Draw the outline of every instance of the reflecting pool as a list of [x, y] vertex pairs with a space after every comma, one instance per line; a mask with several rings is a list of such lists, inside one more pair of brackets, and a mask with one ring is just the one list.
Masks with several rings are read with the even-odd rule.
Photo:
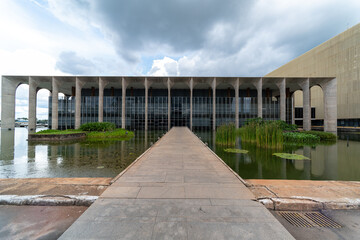
[[56, 177], [114, 177], [118, 174], [130, 164], [161, 136], [163, 133], [158, 131], [144, 132], [137, 131], [134, 138], [128, 141], [86, 142], [88, 141], [72, 142], [64, 142], [55, 144], [45, 143], [31, 143], [27, 141], [28, 131], [26, 128], [16, 128], [13, 131], [1, 130], [0, 151], [0, 178], [33, 178]]
[[[27, 128], [17, 128], [13, 131], [1, 130], [0, 143], [0, 178], [30, 178], [53, 177], [114, 177], [130, 164], [160, 137], [165, 133], [161, 131], [136, 131], [134, 138], [128, 141], [94, 142], [83, 141], [79, 142], [63, 142], [59, 144], [41, 143], [28, 143], [27, 138]], [[360, 133], [340, 133], [337, 143], [330, 145], [324, 145], [297, 147], [284, 151], [300, 154], [310, 158], [312, 160], [291, 160], [281, 159], [271, 154], [279, 151], [259, 148], [251, 144], [241, 143], [240, 139], [237, 139], [237, 148], [248, 150], [248, 154], [237, 154], [225, 152], [223, 147], [214, 144], [214, 134], [210, 131], [200, 131], [195, 133], [220, 157], [236, 172], [245, 179], [302, 179], [325, 180], [355, 180], [360, 181]]]
[[197, 135], [221, 158], [236, 172], [244, 179], [295, 179], [304, 180], [308, 179], [315, 180], [360, 180], [360, 133], [339, 133], [339, 140], [334, 144], [285, 148], [282, 152], [294, 153], [304, 155], [312, 160], [294, 160], [282, 159], [272, 155], [272, 154], [280, 151], [269, 149], [259, 148], [252, 144], [241, 143], [240, 137], [236, 142], [236, 148], [248, 150], [248, 154], [240, 154], [230, 153], [223, 151], [228, 147], [223, 147], [215, 144], [215, 136], [210, 132], [196, 132]]

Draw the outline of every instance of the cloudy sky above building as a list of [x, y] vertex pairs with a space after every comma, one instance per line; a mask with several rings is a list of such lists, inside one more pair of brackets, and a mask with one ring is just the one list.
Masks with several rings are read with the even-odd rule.
[[[114, 75], [229, 76], [262, 76], [336, 35], [360, 22], [360, 1], [356, 0], [247, 0], [151, 0], [133, 0], [129, 1], [119, 0], [0, 0], [0, 75]], [[21, 85], [17, 91], [16, 117], [27, 117], [27, 85]], [[47, 118], [47, 99], [49, 92], [42, 89], [38, 95], [38, 118], [42, 119]]]

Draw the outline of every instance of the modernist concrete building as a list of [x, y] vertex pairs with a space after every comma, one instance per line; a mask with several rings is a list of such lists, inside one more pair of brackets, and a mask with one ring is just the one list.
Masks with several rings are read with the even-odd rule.
[[[336, 132], [337, 108], [337, 98], [336, 77], [304, 77], [300, 78], [286, 77], [149, 77], [144, 76], [134, 77], [121, 76], [115, 77], [87, 76], [2, 76], [2, 129], [14, 129], [15, 107], [15, 93], [18, 86], [24, 83], [29, 85], [29, 130], [34, 129], [36, 125], [36, 96], [39, 89], [45, 88], [51, 91], [52, 95], [49, 100], [49, 121], [52, 129], [65, 128], [79, 128], [82, 123], [91, 122], [113, 122], [119, 127], [131, 129], [168, 129], [174, 126], [187, 126], [191, 129], [201, 128], [214, 130], [223, 123], [233, 122], [238, 128], [247, 118], [261, 117], [265, 119], [281, 119], [290, 123], [294, 121], [293, 101], [292, 96], [295, 91], [300, 90], [304, 92], [303, 104], [304, 108], [304, 130], [311, 130], [310, 87], [319, 86], [324, 90], [324, 131]], [[63, 93], [65, 97], [59, 99], [59, 93]]]
[[[360, 127], [360, 35], [360, 24], [357, 25], [336, 36], [302, 55], [268, 74], [266, 77], [337, 77], [337, 92], [338, 126]], [[312, 118], [314, 123], [322, 125], [326, 115], [324, 104], [329, 105], [324, 101], [323, 94], [324, 89], [316, 86], [311, 89], [311, 104], [315, 111], [315, 116]], [[302, 92], [295, 92], [295, 107], [302, 108]]]

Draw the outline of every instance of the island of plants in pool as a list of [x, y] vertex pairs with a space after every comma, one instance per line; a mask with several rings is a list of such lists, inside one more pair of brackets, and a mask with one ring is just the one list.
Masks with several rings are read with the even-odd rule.
[[305, 145], [326, 144], [335, 142], [337, 138], [337, 135], [331, 133], [318, 131], [298, 131], [297, 125], [288, 124], [284, 121], [278, 120], [272, 121], [268, 120], [264, 120], [261, 118], [254, 118], [256, 119], [251, 119], [246, 122], [243, 127], [236, 129], [234, 124], [231, 123], [218, 127], [216, 131], [216, 143], [222, 145], [231, 146], [235, 145], [236, 136], [240, 136], [242, 141], [256, 144], [259, 147], [272, 148], [281, 149], [285, 143], [285, 145]]
[[74, 129], [60, 130], [53, 130], [49, 129], [40, 131], [32, 135], [49, 135], [47, 136], [53, 135], [55, 140], [59, 139], [55, 135], [74, 135], [85, 134], [86, 139], [91, 141], [118, 140], [128, 140], [134, 137], [134, 132], [124, 129], [120, 128], [116, 128], [115, 124], [107, 122], [95, 122], [91, 123], [86, 123], [80, 126], [80, 128], [75, 130]]

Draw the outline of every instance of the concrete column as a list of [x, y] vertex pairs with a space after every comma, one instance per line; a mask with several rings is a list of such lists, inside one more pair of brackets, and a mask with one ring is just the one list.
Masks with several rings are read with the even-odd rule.
[[324, 97], [324, 131], [327, 132], [331, 132], [335, 134], [337, 133], [337, 79], [335, 78], [333, 79], [328, 81], [324, 84], [322, 84], [323, 93]]
[[103, 79], [104, 78], [99, 77], [99, 91], [98, 108], [98, 122], [103, 122], [103, 107], [104, 93], [104, 89], [108, 82]]
[[148, 129], [148, 90], [149, 84], [147, 79], [146, 76], [144, 81], [145, 89], [145, 131], [149, 130]]
[[280, 120], [286, 121], [286, 80], [285, 78], [276, 83], [280, 91]]
[[59, 89], [58, 91], [59, 85], [59, 84], [56, 78], [54, 77], [52, 77], [52, 129], [58, 129], [58, 97]]
[[193, 79], [191, 76], [190, 83], [190, 87], [189, 85], [190, 89], [190, 130], [192, 130], [192, 126], [193, 124], [192, 120], [193, 116]]
[[213, 131], [217, 130], [216, 129], [216, 78], [214, 78], [212, 82], [213, 98]]
[[311, 108], [310, 89], [310, 84], [309, 79], [305, 79], [307, 80], [302, 80], [299, 84], [303, 91], [303, 129], [306, 131], [310, 131], [311, 129]]
[[21, 84], [21, 82], [19, 81], [14, 81], [10, 80], [5, 77], [2, 77], [2, 81], [1, 108], [1, 128], [4, 129], [14, 129], [15, 125], [15, 95], [17, 86]]
[[[78, 78], [76, 76], [76, 83], [75, 104], [75, 129], [79, 129], [81, 124], [81, 93], [82, 87], [83, 87], [85, 83]], [[54, 96], [53, 97], [54, 99]]]
[[167, 81], [168, 93], [168, 130], [170, 130], [171, 126], [171, 84], [170, 79], [169, 77]]
[[31, 77], [29, 77], [29, 99], [28, 118], [29, 119], [28, 126], [28, 130], [31, 131], [35, 130], [36, 128], [36, 114], [37, 96], [37, 91], [38, 83]]
[[258, 116], [260, 118], [262, 118], [263, 114], [262, 116], [262, 91], [263, 79], [261, 78], [256, 82], [254, 83], [256, 84], [254, 84], [257, 90], [257, 100]]
[[125, 129], [126, 127], [126, 108], [125, 110], [126, 106], [126, 94], [127, 82], [123, 76], [122, 78], [122, 128]]
[[239, 128], [239, 79], [237, 79], [235, 83], [234, 90], [235, 88], [235, 124], [236, 128]]

